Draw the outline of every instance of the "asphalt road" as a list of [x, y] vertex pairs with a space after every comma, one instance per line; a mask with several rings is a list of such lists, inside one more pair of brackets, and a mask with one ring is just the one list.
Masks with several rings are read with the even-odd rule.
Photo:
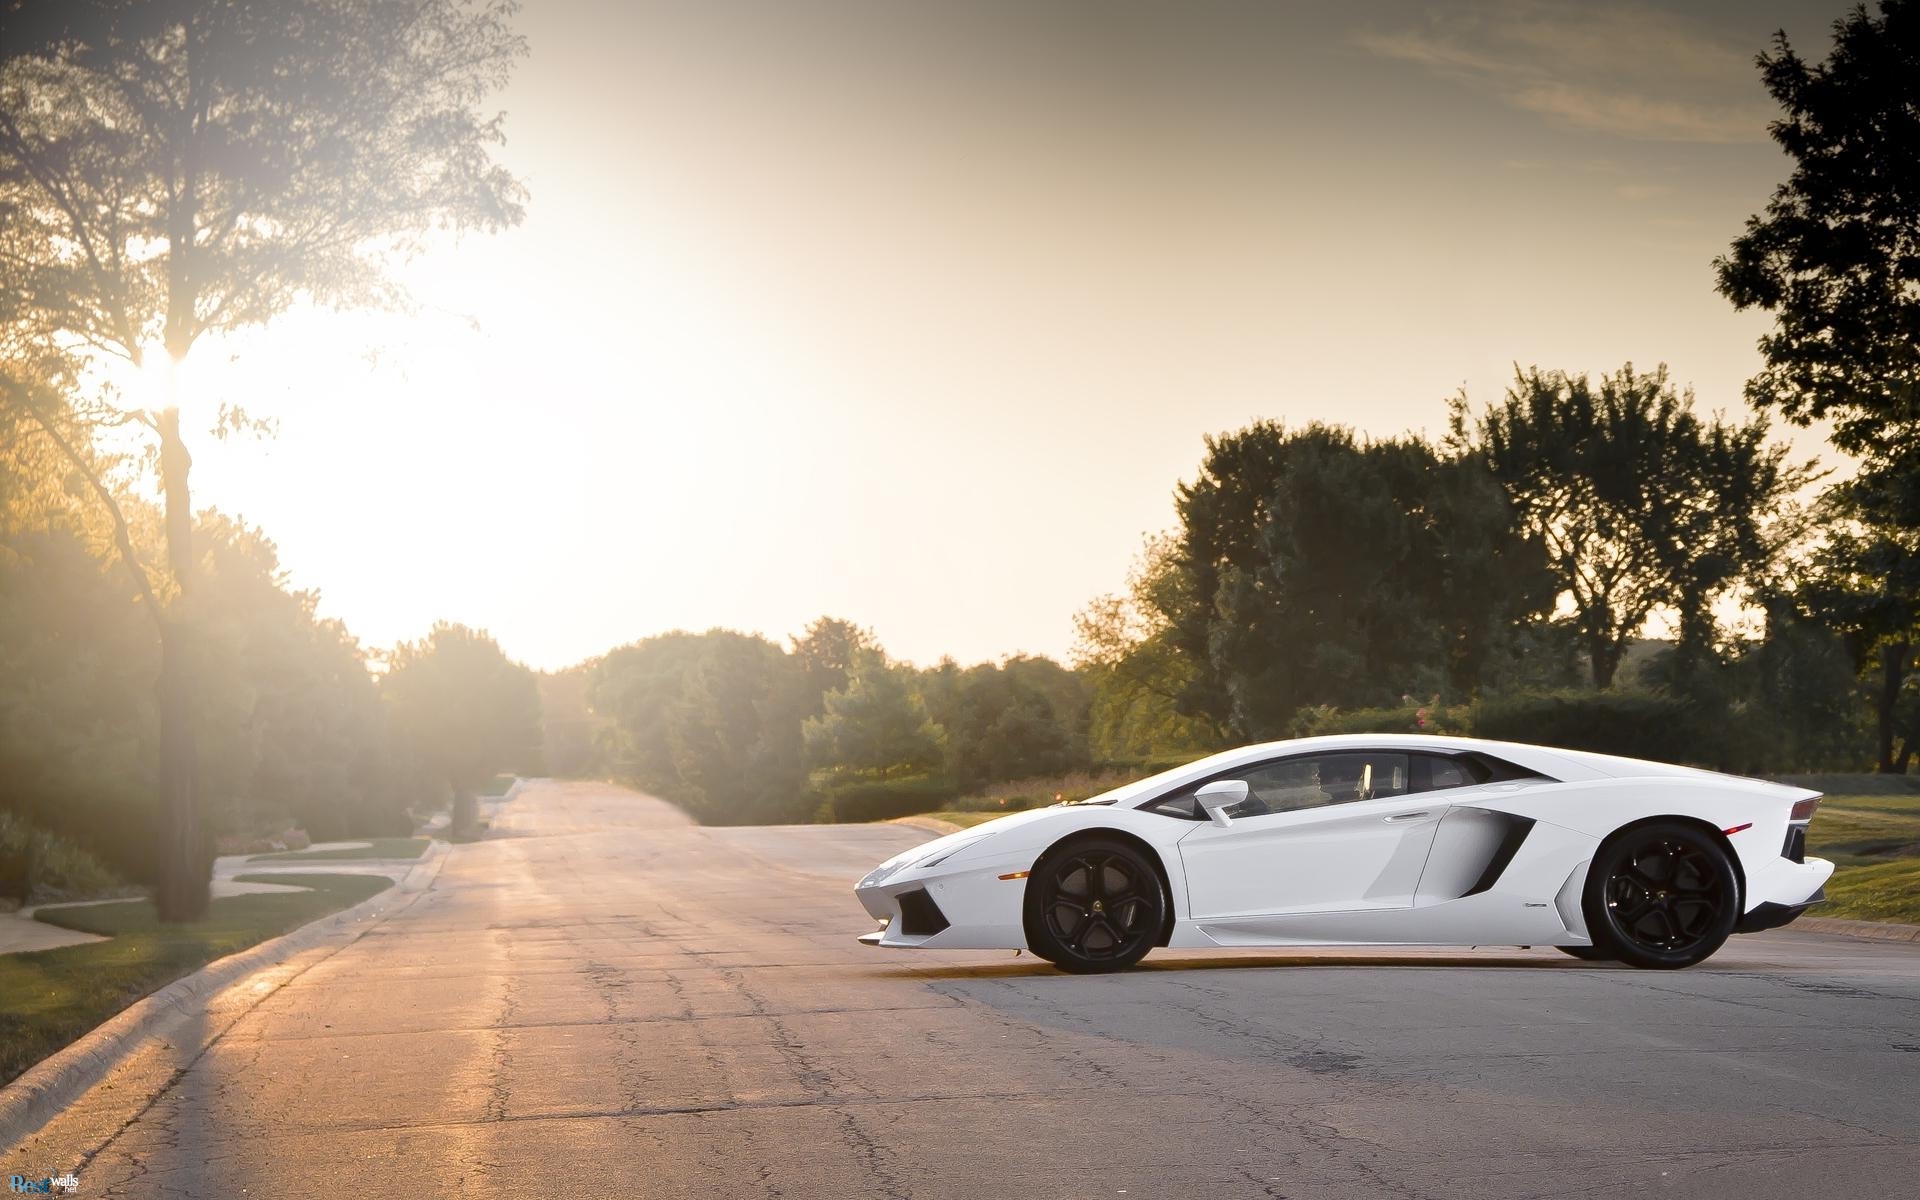
[[94, 1091], [0, 1165], [0, 1173], [78, 1174], [82, 1195], [332, 1197], [343, 1195], [731, 1197], [1518, 1197], [1522, 1196], [1871, 1197], [1920, 1195], [1920, 949], [1783, 932], [1740, 938], [1707, 966], [1673, 974], [1589, 966], [1551, 951], [1156, 954], [1125, 976], [1074, 978], [1013, 954], [880, 952], [852, 940], [870, 925], [848, 889], [867, 866], [926, 835], [900, 826], [696, 829], [658, 802], [594, 784], [530, 787], [495, 824], [511, 836], [455, 849], [429, 893], [349, 946], [314, 960], [251, 1008], [207, 1052], [170, 1064], [157, 1100]]

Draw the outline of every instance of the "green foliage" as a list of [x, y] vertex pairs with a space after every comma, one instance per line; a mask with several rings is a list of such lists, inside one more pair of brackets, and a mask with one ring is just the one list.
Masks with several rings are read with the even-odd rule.
[[1629, 756], [1682, 764], [1720, 766], [1727, 755], [1724, 731], [1703, 727], [1689, 703], [1656, 693], [1610, 692], [1566, 692], [1482, 700], [1473, 711], [1472, 734], [1478, 737]]
[[78, 843], [65, 837], [34, 828], [16, 815], [0, 809], [0, 898], [27, 904], [52, 903], [125, 893], [129, 889], [126, 881]]
[[1463, 705], [1450, 706], [1430, 703], [1342, 711], [1329, 706], [1321, 706], [1304, 712], [1297, 730], [1298, 737], [1356, 733], [1399, 733], [1464, 735], [1472, 728], [1472, 709]]
[[445, 622], [436, 624], [426, 639], [396, 647], [379, 689], [391, 708], [398, 733], [412, 754], [451, 789], [455, 798], [454, 831], [469, 832], [474, 822], [473, 794], [500, 770], [533, 770], [538, 761], [541, 729], [538, 689], [532, 671], [506, 657], [489, 634]]
[[804, 737], [808, 762], [835, 775], [884, 780], [892, 776], [922, 774], [939, 765], [944, 731], [929, 718], [925, 703], [913, 690], [909, 671], [889, 664], [879, 652], [865, 651], [856, 660], [844, 689], [825, 694], [822, 715], [805, 722]]
[[1168, 613], [1181, 611], [1181, 579], [1175, 557], [1178, 542], [1168, 535], [1149, 538], [1129, 574], [1127, 594], [1098, 597], [1074, 617], [1076, 640], [1072, 657], [1088, 688], [1088, 751], [1099, 760], [1132, 757], [1223, 745], [1226, 733], [1207, 717], [1182, 711], [1182, 705], [1198, 685], [1198, 666], [1183, 654], [1174, 637]]
[[1181, 527], [1165, 577], [1150, 599], [1165, 622], [1166, 639], [1189, 671], [1177, 708], [1201, 716], [1241, 741], [1284, 735], [1301, 709], [1314, 705], [1369, 706], [1442, 690], [1469, 691], [1511, 650], [1515, 629], [1550, 606], [1551, 588], [1539, 546], [1518, 534], [1510, 507], [1476, 455], [1445, 457], [1418, 437], [1364, 443], [1344, 429], [1313, 424], [1292, 434], [1273, 421], [1210, 440], [1200, 477], [1178, 491]]
[[808, 792], [800, 729], [804, 713], [818, 700], [806, 694], [804, 678], [787, 655], [767, 639], [724, 630], [700, 634], [674, 632], [615, 649], [592, 666], [586, 695], [595, 712], [607, 721], [598, 750], [602, 761], [617, 775], [680, 806], [702, 822], [722, 824], [804, 822], [819, 804]]
[[945, 769], [962, 789], [975, 789], [990, 782], [1063, 772], [1087, 766], [1086, 727], [1090, 692], [1085, 680], [1049, 659], [1014, 655], [1001, 665], [983, 664], [963, 669], [948, 661], [921, 675], [919, 682], [931, 720], [944, 732]]
[[1598, 380], [1535, 368], [1517, 374], [1503, 401], [1473, 418], [1463, 396], [1451, 404], [1452, 443], [1481, 453], [1508, 496], [1527, 533], [1546, 549], [1556, 588], [1570, 598], [1575, 626], [1596, 687], [1610, 687], [1627, 646], [1657, 608], [1670, 607], [1679, 617], [1682, 649], [1692, 660], [1704, 657], [1717, 639], [1711, 606], [1726, 590], [1758, 576], [1778, 554], [1781, 530], [1792, 532], [1791, 497], [1812, 477], [1809, 469], [1787, 465], [1785, 445], [1768, 445], [1763, 418], [1744, 425], [1694, 416], [1691, 392], [1676, 391], [1663, 367], [1644, 375], [1629, 365]]
[[844, 778], [827, 784], [827, 809], [835, 822], [867, 822], [921, 813], [940, 808], [959, 793], [951, 778], [939, 774], [925, 773], [887, 778]]
[[185, 924], [161, 924], [147, 900], [41, 911], [39, 917], [48, 923], [107, 936], [112, 940], [35, 952], [0, 955], [0, 995], [8, 1000], [0, 1009], [0, 1085], [8, 1081], [137, 1000], [208, 963], [366, 899], [391, 885], [384, 876], [333, 874], [272, 874], [238, 879], [295, 885], [311, 891], [253, 894], [213, 899], [204, 918]]
[[1759, 308], [1775, 317], [1774, 327], [1759, 343], [1765, 366], [1746, 388], [1755, 406], [1776, 408], [1797, 421], [1831, 418], [1836, 445], [1870, 457], [1911, 438], [1920, 419], [1914, 398], [1920, 370], [1920, 180], [1920, 6], [1909, 0], [1882, 0], [1877, 17], [1860, 5], [1835, 22], [1833, 51], [1825, 63], [1809, 64], [1781, 33], [1759, 63], [1766, 88], [1783, 111], [1769, 131], [1795, 164], [1789, 178], [1777, 188], [1763, 216], [1752, 217], [1728, 255], [1715, 261], [1719, 289], [1739, 308]]

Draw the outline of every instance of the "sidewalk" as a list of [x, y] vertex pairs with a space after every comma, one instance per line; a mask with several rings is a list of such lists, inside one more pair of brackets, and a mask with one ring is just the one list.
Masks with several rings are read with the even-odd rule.
[[[378, 874], [399, 882], [421, 859], [288, 860], [251, 862], [252, 854], [219, 856], [213, 864], [210, 894], [215, 898], [249, 894], [310, 890], [296, 885], [237, 881], [237, 875], [284, 874]], [[98, 935], [67, 929], [34, 919], [39, 910], [121, 902], [124, 898], [66, 902], [26, 907], [12, 913], [0, 914], [0, 954], [35, 951], [108, 940]], [[368, 847], [368, 841], [345, 841], [310, 845], [308, 851]], [[422, 857], [433, 853], [430, 846]]]

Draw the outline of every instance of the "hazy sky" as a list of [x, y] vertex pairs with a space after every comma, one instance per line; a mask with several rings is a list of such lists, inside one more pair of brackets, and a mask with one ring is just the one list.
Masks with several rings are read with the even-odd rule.
[[1448, 394], [1496, 399], [1515, 362], [1581, 371], [1666, 361], [1707, 407], [1737, 408], [1764, 321], [1736, 314], [1713, 292], [1710, 265], [1786, 171], [1763, 127], [1772, 113], [1750, 60], [1779, 26], [1817, 58], [1843, 2], [1660, 5], [1331, 3], [607, 2], [528, 0], [519, 22], [533, 49], [506, 94], [508, 161], [532, 190], [525, 226], [419, 258], [405, 269], [423, 307], [410, 317], [301, 314], [191, 365], [190, 382], [278, 420], [276, 438], [197, 446], [197, 497], [264, 525], [294, 577], [372, 645], [418, 635], [439, 616], [490, 628], [512, 655], [552, 668], [673, 627], [734, 626], [783, 640], [823, 612], [872, 626], [891, 653], [919, 662], [1067, 651], [1073, 613], [1098, 593], [1119, 589], [1143, 534], [1171, 525], [1173, 487], [1195, 473], [1206, 436], [1264, 417], [1341, 422], [1378, 435], [1441, 427]]

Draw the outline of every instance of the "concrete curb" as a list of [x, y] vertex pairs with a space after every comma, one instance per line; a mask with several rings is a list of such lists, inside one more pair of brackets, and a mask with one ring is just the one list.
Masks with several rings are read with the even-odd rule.
[[[10, 1152], [121, 1063], [138, 1045], [174, 1021], [205, 1008], [207, 1000], [237, 980], [337, 938], [342, 948], [416, 901], [431, 885], [451, 850], [447, 842], [431, 846], [398, 883], [365, 901], [208, 964], [200, 970], [160, 988], [33, 1067], [0, 1090], [0, 1152]], [[208, 1045], [255, 1005], [279, 989], [277, 984], [222, 1012], [219, 1025], [207, 1027], [202, 1042]]]
[[891, 819], [885, 822], [902, 825], [942, 834], [957, 832], [966, 827], [938, 818], [917, 816], [911, 816]]
[[1903, 924], [1804, 916], [1785, 927], [1790, 931], [1800, 931], [1874, 941], [1907, 942], [1920, 941], [1920, 926]]

